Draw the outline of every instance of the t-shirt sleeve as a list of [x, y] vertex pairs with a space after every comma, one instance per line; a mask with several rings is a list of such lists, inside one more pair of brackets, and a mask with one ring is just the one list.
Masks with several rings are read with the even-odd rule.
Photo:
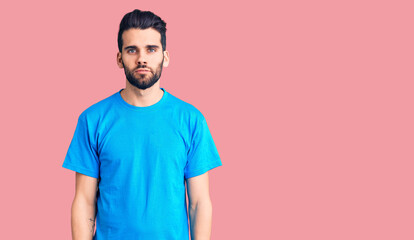
[[185, 167], [184, 173], [185, 179], [197, 176], [202, 174], [212, 169], [222, 165], [222, 163], [216, 147], [210, 132], [206, 121], [204, 117], [202, 118], [196, 126], [193, 132], [192, 139], [187, 155], [187, 163]]
[[88, 123], [86, 118], [84, 114], [81, 114], [78, 119], [77, 125], [72, 139], [64, 161], [62, 167], [71, 170], [75, 171], [94, 178], [99, 178], [99, 170], [100, 162], [98, 157], [97, 150], [94, 138], [91, 130], [92, 126]]

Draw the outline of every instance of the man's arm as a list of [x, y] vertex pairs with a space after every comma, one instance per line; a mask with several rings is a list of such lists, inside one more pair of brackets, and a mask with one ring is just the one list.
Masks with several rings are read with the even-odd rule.
[[95, 207], [96, 200], [96, 196], [98, 185], [98, 179], [76, 172], [76, 190], [74, 199], [72, 204], [71, 215], [72, 237], [73, 240], [92, 240], [94, 235], [96, 210]]
[[187, 191], [189, 202], [189, 214], [190, 222], [191, 240], [210, 240], [211, 235], [212, 215], [212, 205], [209, 193], [209, 181], [208, 172], [201, 175], [187, 179]]

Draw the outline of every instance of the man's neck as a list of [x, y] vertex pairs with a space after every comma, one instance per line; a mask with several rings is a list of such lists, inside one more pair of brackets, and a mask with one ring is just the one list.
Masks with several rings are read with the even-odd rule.
[[161, 88], [160, 90], [159, 84], [155, 84], [151, 87], [144, 90], [143, 89], [139, 89], [135, 87], [128, 83], [127, 82], [126, 88], [122, 90], [120, 94], [121, 94], [122, 97], [128, 104], [139, 107], [145, 107], [153, 105], [159, 101], [160, 101], [164, 93], [164, 92]]

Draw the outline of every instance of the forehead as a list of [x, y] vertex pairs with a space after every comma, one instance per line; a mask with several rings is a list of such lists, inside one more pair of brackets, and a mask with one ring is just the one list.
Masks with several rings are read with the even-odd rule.
[[123, 47], [133, 45], [140, 47], [142, 46], [143, 47], [147, 45], [156, 45], [161, 46], [161, 35], [159, 32], [152, 28], [144, 29], [138, 29], [132, 28], [123, 32], [122, 36], [123, 40]]

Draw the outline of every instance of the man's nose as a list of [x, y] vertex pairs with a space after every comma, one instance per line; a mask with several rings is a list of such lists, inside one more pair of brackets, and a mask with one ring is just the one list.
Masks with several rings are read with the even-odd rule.
[[140, 65], [146, 65], [147, 63], [146, 56], [143, 54], [139, 54], [137, 60], [137, 64]]

